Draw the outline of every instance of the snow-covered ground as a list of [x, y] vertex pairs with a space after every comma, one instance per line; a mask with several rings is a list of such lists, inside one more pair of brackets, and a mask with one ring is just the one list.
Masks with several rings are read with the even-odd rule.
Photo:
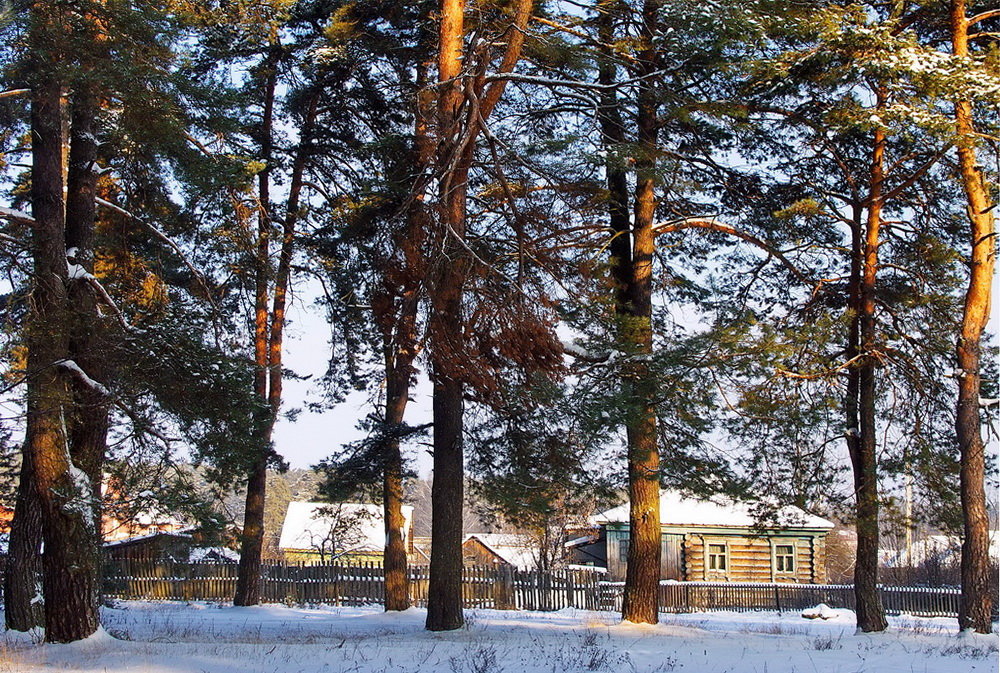
[[998, 664], [997, 635], [957, 634], [954, 619], [892, 618], [888, 633], [857, 636], [853, 612], [837, 611], [828, 619], [806, 619], [796, 613], [707, 613], [663, 616], [659, 626], [621, 624], [614, 614], [569, 609], [551, 613], [483, 610], [467, 611], [467, 627], [456, 632], [432, 633], [423, 630], [425, 610], [415, 609], [387, 616], [378, 608], [292, 608], [274, 605], [251, 608], [197, 604], [124, 602], [103, 611], [104, 631], [83, 642], [67, 645], [40, 645], [25, 634], [6, 633], [0, 641], [0, 673], [75, 672], [102, 673], [321, 673], [389, 673], [419, 671], [450, 673], [561, 673], [565, 672], [658, 673], [681, 671], [692, 673], [930, 673], [997, 672]]

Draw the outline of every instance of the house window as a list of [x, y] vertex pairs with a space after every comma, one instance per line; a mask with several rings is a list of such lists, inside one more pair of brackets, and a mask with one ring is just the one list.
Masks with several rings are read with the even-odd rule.
[[630, 538], [629, 534], [623, 534], [619, 539], [619, 561], [623, 564], [627, 563], [630, 542]]
[[791, 573], [795, 571], [795, 549], [793, 545], [776, 545], [774, 549], [775, 561], [775, 571], [779, 573]]
[[727, 552], [727, 548], [726, 544], [708, 544], [708, 569], [711, 571], [725, 571], [728, 565]]

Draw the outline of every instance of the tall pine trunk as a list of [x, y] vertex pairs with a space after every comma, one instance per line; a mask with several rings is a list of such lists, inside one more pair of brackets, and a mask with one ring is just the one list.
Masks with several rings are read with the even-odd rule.
[[[75, 263], [93, 275], [95, 259], [97, 169], [97, 117], [99, 102], [94, 90], [83, 82], [74, 87], [71, 116], [69, 165], [67, 174], [66, 239], [67, 250], [74, 252]], [[68, 421], [70, 452], [73, 462], [87, 474], [96, 497], [94, 503], [96, 519], [100, 522], [101, 512], [100, 497], [109, 428], [110, 400], [107, 389], [99, 389], [74, 377], [72, 384], [74, 412]], [[70, 282], [68, 293], [72, 312], [69, 355], [91, 379], [107, 384], [112, 373], [106, 355], [106, 320], [102, 318], [97, 294], [89, 283], [78, 280]], [[96, 526], [94, 543], [98, 560], [103, 539], [100, 526]]]
[[[964, 532], [961, 561], [962, 593], [959, 614], [959, 629], [972, 629], [980, 633], [990, 633], [993, 596], [990, 591], [989, 530], [985, 491], [985, 459], [979, 410], [981, 339], [989, 318], [995, 257], [995, 226], [993, 212], [983, 174], [978, 164], [974, 147], [973, 109], [970, 101], [961, 99], [954, 102], [960, 177], [967, 201], [971, 244], [970, 276], [965, 298], [961, 329], [956, 348], [959, 390], [955, 425], [960, 451], [960, 484]], [[968, 23], [965, 0], [951, 0], [951, 26], [953, 54], [968, 58]]]
[[259, 434], [255, 442], [261, 452], [252, 462], [248, 473], [240, 556], [233, 605], [242, 606], [257, 605], [260, 601], [260, 572], [263, 550], [267, 467], [269, 462], [273, 420], [268, 410], [269, 314], [271, 215], [270, 176], [273, 166], [273, 125], [274, 107], [277, 84], [277, 68], [281, 50], [276, 38], [272, 36], [272, 45], [265, 60], [261, 126], [258, 141], [266, 167], [258, 174], [258, 226], [255, 256], [254, 339], [254, 390], [261, 406], [260, 417], [256, 426]]
[[[413, 276], [410, 285], [404, 288], [400, 310], [394, 330], [387, 336], [386, 369], [387, 374], [385, 416], [385, 426], [388, 432], [383, 449], [385, 462], [383, 476], [383, 510], [386, 541], [384, 559], [385, 611], [400, 611], [410, 608], [407, 554], [405, 532], [405, 518], [402, 511], [404, 466], [398, 430], [402, 426], [408, 401], [414, 360], [418, 352], [416, 319], [418, 304], [418, 280]], [[407, 233], [415, 237], [421, 237], [423, 222], [412, 221]], [[409, 243], [401, 242], [404, 247]]]
[[[858, 628], [865, 632], [883, 631], [888, 626], [878, 587], [879, 509], [876, 446], [877, 427], [876, 423], [878, 347], [877, 340], [876, 307], [877, 274], [884, 185], [884, 159], [886, 136], [884, 129], [876, 127], [874, 137], [864, 240], [861, 255], [860, 283], [856, 308], [857, 334], [860, 344], [856, 369], [858, 435], [849, 443], [855, 484], [857, 545], [854, 585]], [[885, 108], [886, 93], [879, 88], [876, 92], [878, 109]]]
[[384, 334], [387, 383], [386, 390], [385, 423], [392, 432], [384, 447], [385, 465], [383, 476], [383, 508], [386, 545], [384, 559], [385, 611], [401, 611], [410, 607], [406, 541], [404, 533], [405, 521], [403, 514], [403, 460], [397, 428], [402, 426], [409, 395], [414, 361], [418, 353], [417, 315], [419, 304], [419, 292], [423, 270], [422, 249], [428, 226], [428, 216], [424, 193], [426, 175], [433, 158], [433, 142], [429, 133], [430, 118], [433, 113], [430, 95], [426, 89], [429, 64], [422, 63], [417, 66], [416, 91], [414, 97], [414, 144], [408, 169], [414, 185], [406, 215], [406, 227], [396, 241], [396, 248], [402, 252], [403, 271], [397, 288], [392, 289], [399, 294], [400, 307], [392, 322], [383, 326]]
[[[479, 91], [475, 101], [470, 101], [463, 120], [463, 100], [462, 80], [465, 0], [442, 0], [439, 27], [438, 62], [438, 151], [436, 159], [440, 184], [438, 222], [442, 251], [432, 272], [431, 312], [430, 321], [432, 377], [434, 381], [433, 418], [432, 550], [426, 628], [430, 630], [453, 630], [463, 625], [461, 590], [462, 564], [462, 508], [464, 493], [463, 416], [463, 381], [457, 373], [466, 354], [463, 301], [467, 259], [464, 247], [468, 180], [474, 157], [476, 137], [502, 96], [507, 82], [503, 78], [488, 85], [480, 75], [468, 83]], [[517, 0], [513, 7], [513, 23], [505, 33], [507, 45], [496, 72], [509, 73], [519, 60], [533, 0]]]
[[[261, 453], [252, 467], [248, 480], [240, 563], [234, 601], [235, 605], [257, 605], [260, 600], [260, 570], [263, 554], [267, 467], [272, 454], [271, 441], [274, 425], [281, 407], [283, 386], [283, 342], [287, 296], [289, 290], [305, 168], [309, 159], [321, 88], [317, 84], [311, 92], [300, 133], [300, 140], [293, 162], [283, 220], [277, 267], [274, 276], [272, 304], [269, 312], [267, 306], [270, 271], [270, 213], [268, 177], [260, 177], [259, 190], [262, 211], [259, 216], [258, 271], [265, 276], [258, 276], [255, 301], [255, 360], [258, 364], [254, 388], [266, 408], [260, 428], [259, 444]], [[277, 76], [270, 73], [266, 89], [269, 102], [265, 103], [264, 148], [271, 153], [271, 120]], [[274, 56], [274, 68], [279, 56]]]
[[57, 364], [69, 355], [69, 321], [66, 290], [67, 276], [64, 198], [63, 194], [61, 86], [50, 79], [43, 79], [32, 88], [32, 209], [36, 221], [33, 232], [34, 283], [27, 336], [29, 381], [26, 444], [35, 473], [35, 493], [42, 512], [44, 546], [43, 567], [46, 637], [49, 642], [68, 642], [86, 638], [98, 629], [99, 551], [95, 544], [99, 529], [96, 502], [99, 497], [88, 474], [71, 460], [66, 415], [72, 413], [73, 400], [63, 368]]
[[652, 308], [652, 268], [655, 249], [654, 220], [656, 208], [656, 149], [658, 130], [656, 93], [651, 75], [655, 71], [657, 57], [654, 42], [657, 31], [658, 0], [648, 0], [643, 4], [638, 74], [642, 78], [638, 86], [637, 116], [638, 144], [636, 190], [633, 217], [631, 272], [623, 332], [624, 346], [633, 360], [628, 367], [627, 380], [629, 411], [627, 423], [628, 467], [630, 510], [630, 534], [622, 614], [624, 621], [657, 624], [661, 549], [660, 506], [660, 458], [658, 445], [654, 379], [648, 363], [653, 351]]
[[[461, 357], [464, 338], [462, 302], [464, 275], [461, 265], [462, 251], [457, 237], [464, 237], [468, 165], [460, 165], [441, 175], [439, 229], [444, 242], [445, 257], [435, 271], [435, 285], [431, 296], [432, 372], [434, 380], [432, 411], [433, 431], [433, 459], [431, 552], [426, 629], [434, 631], [458, 629], [464, 624], [461, 594], [462, 562], [462, 510], [464, 497], [463, 414], [463, 385], [450, 370], [447, 358]], [[453, 157], [464, 163], [460, 141], [462, 130], [459, 115], [463, 98], [459, 76], [462, 71], [465, 0], [442, 0], [439, 31], [438, 78], [441, 83], [438, 103], [439, 169], [447, 171]]]
[[11, 524], [4, 578], [4, 610], [5, 624], [8, 629], [25, 632], [38, 627], [44, 627], [44, 618], [41, 545], [42, 541], [42, 518], [34, 490], [31, 454], [24, 450], [21, 465], [13, 519]]

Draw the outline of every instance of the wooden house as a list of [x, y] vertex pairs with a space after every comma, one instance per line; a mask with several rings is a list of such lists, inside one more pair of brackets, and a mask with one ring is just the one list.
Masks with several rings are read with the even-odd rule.
[[[809, 583], [826, 582], [824, 548], [825, 537], [835, 524], [794, 507], [784, 507], [763, 516], [748, 504], [726, 499], [703, 500], [683, 496], [675, 491], [666, 490], [661, 493], [661, 578], [683, 581], [784, 582]], [[610, 580], [624, 579], [629, 540], [629, 504], [625, 504], [591, 517], [593, 532], [589, 538], [578, 538], [569, 543], [572, 563], [600, 566], [603, 559]]]
[[[336, 561], [377, 562], [383, 559], [386, 538], [383, 521], [383, 511], [381, 506], [356, 503], [291, 502], [288, 506], [278, 545], [283, 557], [286, 562], [325, 563]], [[413, 555], [412, 537], [410, 533], [413, 507], [403, 506], [404, 525], [403, 536], [408, 555]]]

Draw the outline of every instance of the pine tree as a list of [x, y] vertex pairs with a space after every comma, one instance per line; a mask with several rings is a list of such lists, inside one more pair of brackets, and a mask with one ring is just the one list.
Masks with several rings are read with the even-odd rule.
[[[978, 164], [974, 142], [975, 130], [973, 101], [961, 95], [954, 101], [954, 108], [960, 176], [967, 203], [967, 213], [971, 229], [971, 267], [957, 348], [957, 372], [959, 387], [956, 421], [956, 429], [961, 458], [961, 490], [964, 532], [962, 550], [962, 598], [959, 619], [960, 629], [973, 629], [980, 633], [990, 633], [993, 599], [989, 587], [989, 526], [984, 485], [985, 475], [985, 446], [981, 435], [980, 394], [981, 341], [989, 317], [996, 252], [994, 215], [984, 171]], [[952, 0], [950, 16], [952, 52], [959, 59], [969, 59], [969, 25], [1000, 15], [995, 9], [969, 19], [965, 0]]]

